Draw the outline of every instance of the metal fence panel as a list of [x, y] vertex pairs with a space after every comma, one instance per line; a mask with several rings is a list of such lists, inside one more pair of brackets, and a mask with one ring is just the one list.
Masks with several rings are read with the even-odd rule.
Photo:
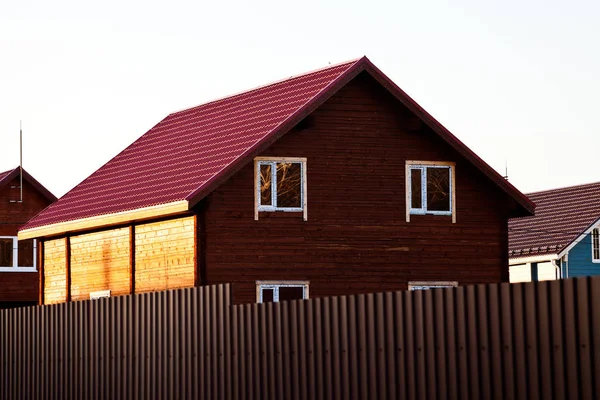
[[243, 399], [300, 399], [425, 398], [438, 399], [515, 398], [600, 398], [600, 276], [562, 281], [519, 284], [482, 285], [417, 292], [380, 293], [277, 303], [231, 306], [231, 286], [223, 285], [0, 311], [0, 399], [59, 399], [100, 398], [125, 399], [170, 398]]

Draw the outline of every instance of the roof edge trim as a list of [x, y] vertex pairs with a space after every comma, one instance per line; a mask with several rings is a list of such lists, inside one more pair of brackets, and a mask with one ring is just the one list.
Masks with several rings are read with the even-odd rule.
[[555, 260], [559, 258], [558, 254], [554, 253], [548, 253], [548, 254], [529, 256], [523, 257], [509, 258], [509, 266], [512, 266], [520, 264], [527, 263], [539, 262]]
[[202, 188], [198, 188], [185, 197], [190, 202], [190, 206], [193, 207], [235, 173], [248, 163], [256, 156], [266, 149], [285, 134], [304, 118], [313, 112], [345, 85], [357, 76], [360, 72], [364, 71], [364, 62], [369, 60], [364, 56], [358, 59], [347, 62], [349, 68], [342, 73], [321, 90], [292, 114], [282, 121], [266, 136], [260, 141], [254, 144], [218, 173], [211, 177], [208, 184]]
[[366, 64], [365, 70], [395, 97], [452, 147], [456, 150], [506, 193], [516, 201], [523, 209], [526, 215], [534, 215], [535, 208], [535, 204], [525, 195], [504, 178], [472, 150], [446, 128], [422, 107], [394, 82], [369, 60], [365, 57], [363, 62]]
[[94, 229], [151, 218], [175, 214], [188, 211], [190, 206], [186, 199], [174, 202], [114, 213], [110, 214], [106, 214], [69, 221], [61, 222], [23, 230], [18, 232], [18, 239], [21, 240], [54, 236], [70, 232], [90, 229]]
[[561, 258], [565, 255], [574, 247], [578, 244], [594, 229], [600, 226], [600, 218], [596, 220], [591, 224], [579, 235], [566, 246], [559, 252], [558, 257]]

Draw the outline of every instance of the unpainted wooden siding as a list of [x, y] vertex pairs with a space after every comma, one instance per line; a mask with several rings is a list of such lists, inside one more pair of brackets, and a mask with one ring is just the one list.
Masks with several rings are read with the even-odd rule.
[[51, 240], [44, 242], [44, 304], [52, 304], [65, 302], [67, 293], [66, 256], [66, 238]]
[[141, 224], [134, 227], [135, 266], [132, 272], [130, 227], [111, 229], [77, 235], [45, 242], [44, 252], [45, 294], [45, 304], [59, 303], [67, 300], [66, 284], [67, 280], [66, 240], [70, 240], [70, 253], [71, 301], [89, 299], [91, 292], [106, 290], [111, 290], [111, 296], [131, 294], [131, 278], [135, 275], [135, 292], [139, 293], [179, 288], [193, 287], [195, 282], [195, 216], [190, 216], [157, 222]]
[[136, 293], [188, 287], [194, 286], [194, 245], [195, 241], [194, 222], [194, 216], [140, 225], [135, 227], [135, 287]]
[[71, 258], [70, 262], [71, 274], [71, 300], [80, 300], [89, 299], [90, 292], [106, 290], [111, 290], [111, 295], [122, 295], [130, 293], [129, 231], [128, 227], [119, 229], [109, 230], [80, 235], [71, 237]]

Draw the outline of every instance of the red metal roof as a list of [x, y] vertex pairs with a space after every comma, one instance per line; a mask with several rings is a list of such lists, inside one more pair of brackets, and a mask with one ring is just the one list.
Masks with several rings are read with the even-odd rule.
[[557, 254], [567, 247], [600, 218], [600, 182], [575, 186], [532, 193], [527, 196], [536, 204], [535, 216], [526, 217], [509, 220], [509, 258], [515, 258], [549, 254]]
[[90, 217], [126, 211], [184, 200], [192, 207], [253, 157], [281, 136], [362, 71], [367, 71], [410, 109], [418, 115], [440, 135], [501, 187], [522, 206], [521, 214], [530, 214], [534, 207], [532, 203], [420, 107], [367, 59], [363, 58], [311, 72], [192, 108], [171, 114], [72, 190], [24, 226], [22, 230]]

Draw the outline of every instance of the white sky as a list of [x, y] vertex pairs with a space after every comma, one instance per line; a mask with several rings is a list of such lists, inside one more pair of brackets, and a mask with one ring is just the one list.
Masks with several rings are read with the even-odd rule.
[[525, 192], [599, 181], [600, 118], [598, 114], [600, 85], [600, 1], [508, 0], [489, 2], [478, 0], [434, 1], [376, 1], [330, 0], [228, 2], [104, 0], [100, 2], [20, 0], [0, 2], [0, 171], [16, 167], [19, 161], [19, 119], [24, 121], [24, 167], [58, 197], [64, 194], [174, 110], [175, 111], [296, 74], [365, 55], [421, 105], [502, 175], [507, 159], [510, 181]]

